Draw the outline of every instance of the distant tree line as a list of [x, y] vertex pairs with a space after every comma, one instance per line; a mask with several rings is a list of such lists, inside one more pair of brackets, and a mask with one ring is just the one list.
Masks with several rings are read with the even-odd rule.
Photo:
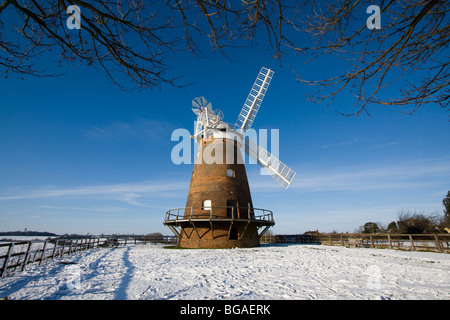
[[0, 236], [57, 236], [57, 234], [49, 232], [43, 231], [44, 232], [36, 231], [7, 231], [5, 232], [0, 232]]
[[444, 213], [443, 217], [434, 213], [430, 214], [420, 213], [402, 210], [398, 214], [398, 220], [390, 222], [386, 227], [379, 222], [367, 222], [357, 230], [357, 232], [366, 233], [384, 233], [382, 232], [391, 233], [411, 234], [434, 233], [440, 233], [449, 232], [450, 228], [450, 190], [443, 200], [444, 209]]

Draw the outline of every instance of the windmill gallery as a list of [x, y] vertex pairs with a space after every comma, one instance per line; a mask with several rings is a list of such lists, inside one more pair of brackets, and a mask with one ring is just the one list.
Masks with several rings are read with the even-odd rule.
[[234, 126], [222, 121], [223, 115], [219, 109], [213, 110], [211, 103], [202, 97], [195, 98], [192, 103], [192, 110], [197, 116], [193, 138], [198, 145], [198, 149], [191, 178], [186, 204], [184, 208], [172, 209], [166, 212], [164, 223], [179, 239], [178, 243], [180, 247], [189, 248], [212, 248], [253, 247], [261, 245], [259, 239], [275, 223], [272, 210], [255, 208], [252, 201], [244, 163], [240, 149], [243, 148], [246, 154], [263, 168], [285, 188], [289, 187], [295, 175], [294, 171], [281, 162], [276, 156], [270, 153], [251, 139], [244, 139], [246, 133], [250, 130], [273, 75], [273, 70], [262, 68], [255, 81]]

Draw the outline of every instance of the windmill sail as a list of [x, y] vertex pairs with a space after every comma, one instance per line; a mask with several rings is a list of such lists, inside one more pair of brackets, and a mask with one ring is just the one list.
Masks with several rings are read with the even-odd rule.
[[245, 152], [254, 160], [260, 165], [276, 180], [285, 188], [287, 189], [290, 185], [296, 173], [291, 169], [284, 164], [277, 158], [259, 145], [250, 139], [247, 139], [245, 146]]
[[240, 131], [241, 133], [251, 128], [253, 122], [265, 95], [269, 85], [274, 73], [272, 70], [262, 67], [256, 79], [240, 113], [237, 120], [235, 124], [235, 130]]

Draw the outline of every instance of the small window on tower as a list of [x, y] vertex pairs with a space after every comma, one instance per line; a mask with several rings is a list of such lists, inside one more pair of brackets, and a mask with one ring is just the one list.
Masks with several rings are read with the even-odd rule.
[[230, 177], [234, 177], [235, 175], [234, 174], [234, 170], [232, 169], [227, 169], [227, 176]]
[[211, 200], [204, 200], [203, 203], [202, 210], [211, 210]]

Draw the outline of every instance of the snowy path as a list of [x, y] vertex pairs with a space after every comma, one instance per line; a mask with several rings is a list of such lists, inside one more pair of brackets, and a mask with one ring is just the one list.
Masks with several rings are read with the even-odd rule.
[[142, 245], [105, 249], [96, 249], [49, 261], [40, 267], [30, 265], [25, 272], [18, 272], [0, 280], [0, 298], [7, 296], [11, 299], [83, 299], [130, 300], [146, 299], [321, 299], [450, 299], [450, 255], [446, 254], [375, 249], [361, 249], [312, 245], [266, 246], [248, 249], [193, 250], [169, 250], [159, 246]]

